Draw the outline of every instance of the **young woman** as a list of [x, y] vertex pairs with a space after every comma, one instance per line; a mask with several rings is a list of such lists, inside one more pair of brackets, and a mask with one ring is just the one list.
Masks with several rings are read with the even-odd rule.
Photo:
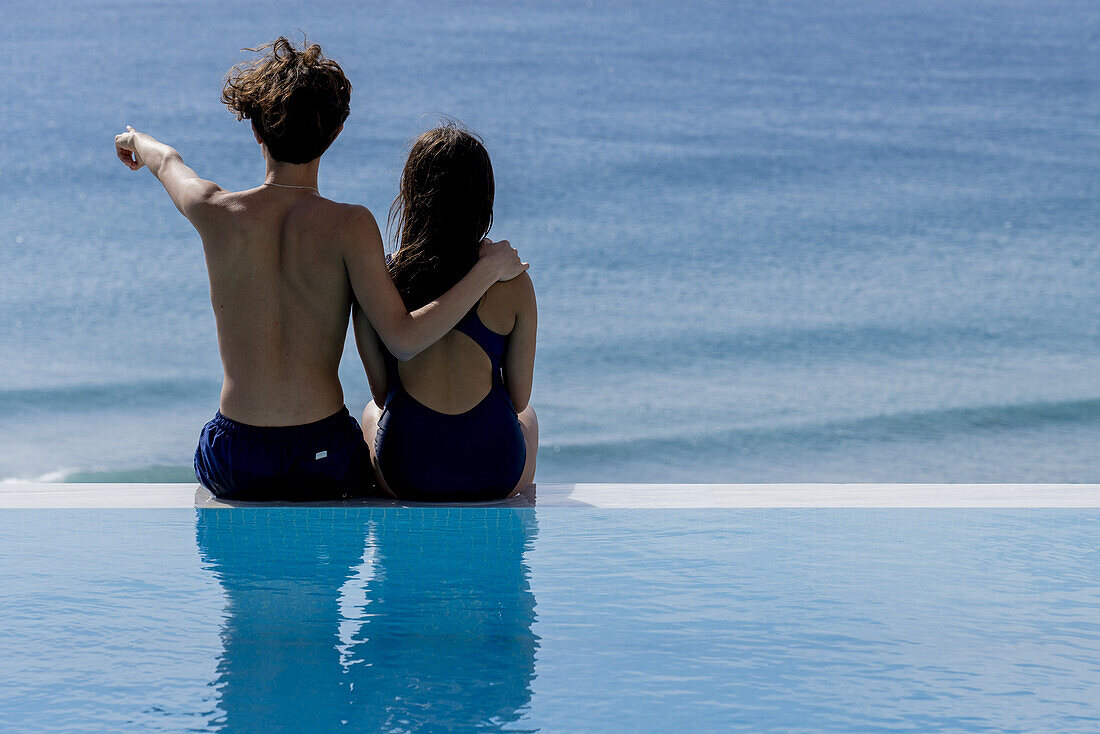
[[[399, 362], [382, 345], [364, 314], [357, 308], [354, 317], [356, 340], [374, 398], [364, 411], [362, 425], [380, 487], [397, 498], [425, 501], [498, 500], [512, 495], [533, 481], [538, 439], [537, 417], [529, 404], [532, 385], [537, 319], [535, 295], [529, 275], [525, 274], [492, 286], [476, 306], [443, 338], [408, 361]], [[460, 280], [477, 262], [479, 245], [491, 227], [495, 180], [488, 154], [478, 137], [451, 124], [422, 133], [411, 149], [389, 217], [398, 230], [399, 248], [390, 261], [390, 273], [407, 307], [413, 309], [432, 301]]]

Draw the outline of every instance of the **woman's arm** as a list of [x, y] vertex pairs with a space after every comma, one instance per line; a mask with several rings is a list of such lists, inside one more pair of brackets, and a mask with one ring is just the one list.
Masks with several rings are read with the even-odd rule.
[[385, 261], [382, 239], [373, 215], [364, 207], [353, 207], [350, 229], [351, 242], [345, 254], [345, 264], [354, 294], [374, 329], [393, 355], [400, 360], [408, 360], [436, 342], [452, 329], [495, 282], [514, 278], [527, 270], [529, 264], [520, 262], [518, 255], [507, 241], [482, 243], [479, 260], [461, 281], [436, 300], [410, 313], [406, 308], [390, 276]]
[[537, 326], [537, 307], [534, 289], [530, 278], [525, 272], [508, 284], [513, 293], [512, 299], [516, 306], [516, 321], [510, 336], [504, 367], [504, 380], [516, 412], [521, 412], [528, 406], [532, 390]]
[[374, 401], [380, 408], [384, 406], [388, 388], [388, 378], [386, 369], [385, 358], [375, 331], [362, 308], [357, 304], [353, 304], [352, 319], [355, 339], [358, 352], [365, 370]]

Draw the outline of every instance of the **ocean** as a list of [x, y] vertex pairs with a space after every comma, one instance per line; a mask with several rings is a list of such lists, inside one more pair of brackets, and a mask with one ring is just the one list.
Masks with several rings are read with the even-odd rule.
[[[545, 482], [1100, 482], [1100, 5], [1047, 0], [948, 2], [472, 2], [47, 2], [4, 5], [0, 27], [0, 177], [0, 478], [84, 481], [189, 481], [197, 433], [216, 410], [221, 372], [200, 241], [150, 174], [128, 172], [115, 158], [112, 137], [129, 123], [176, 147], [200, 174], [232, 189], [258, 185], [264, 165], [249, 130], [218, 103], [222, 79], [245, 47], [303, 31], [343, 65], [354, 85], [351, 118], [321, 165], [320, 191], [331, 198], [365, 204], [382, 220], [392, 198], [409, 139], [447, 114], [483, 135], [496, 168], [497, 196], [492, 237], [510, 239], [530, 263], [541, 311], [534, 397], [543, 433], [537, 480]], [[370, 393], [351, 341], [340, 370], [348, 405], [357, 415]]]

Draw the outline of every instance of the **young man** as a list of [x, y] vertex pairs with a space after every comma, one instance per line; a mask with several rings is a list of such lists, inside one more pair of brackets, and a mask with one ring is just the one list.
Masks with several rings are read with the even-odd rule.
[[194, 462], [198, 479], [219, 497], [230, 499], [330, 499], [364, 494], [373, 487], [369, 454], [358, 425], [345, 408], [337, 371], [352, 309], [361, 309], [387, 347], [400, 359], [409, 359], [448, 333], [495, 281], [512, 279], [527, 269], [507, 241], [483, 243], [479, 262], [466, 278], [434, 302], [409, 314], [389, 277], [379, 228], [367, 208], [327, 200], [316, 189], [319, 158], [340, 132], [348, 114], [351, 86], [337, 63], [324, 57], [318, 45], [299, 49], [283, 37], [261, 49], [264, 57], [234, 68], [226, 82], [221, 99], [241, 119], [249, 119], [267, 165], [264, 182], [258, 188], [230, 193], [190, 170], [176, 150], [130, 127], [115, 139], [117, 156], [133, 171], [146, 166], [161, 182], [181, 213], [194, 225], [203, 242], [224, 374], [219, 413], [202, 431]]

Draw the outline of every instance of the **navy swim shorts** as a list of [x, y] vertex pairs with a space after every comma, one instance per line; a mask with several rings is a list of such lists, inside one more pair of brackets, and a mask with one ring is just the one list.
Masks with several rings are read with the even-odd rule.
[[257, 427], [236, 422], [219, 413], [202, 430], [195, 456], [194, 465], [197, 479], [217, 497], [230, 500], [275, 501], [315, 501], [344, 499], [377, 494], [368, 449], [358, 423], [344, 407], [334, 415], [310, 424], [282, 427]]

